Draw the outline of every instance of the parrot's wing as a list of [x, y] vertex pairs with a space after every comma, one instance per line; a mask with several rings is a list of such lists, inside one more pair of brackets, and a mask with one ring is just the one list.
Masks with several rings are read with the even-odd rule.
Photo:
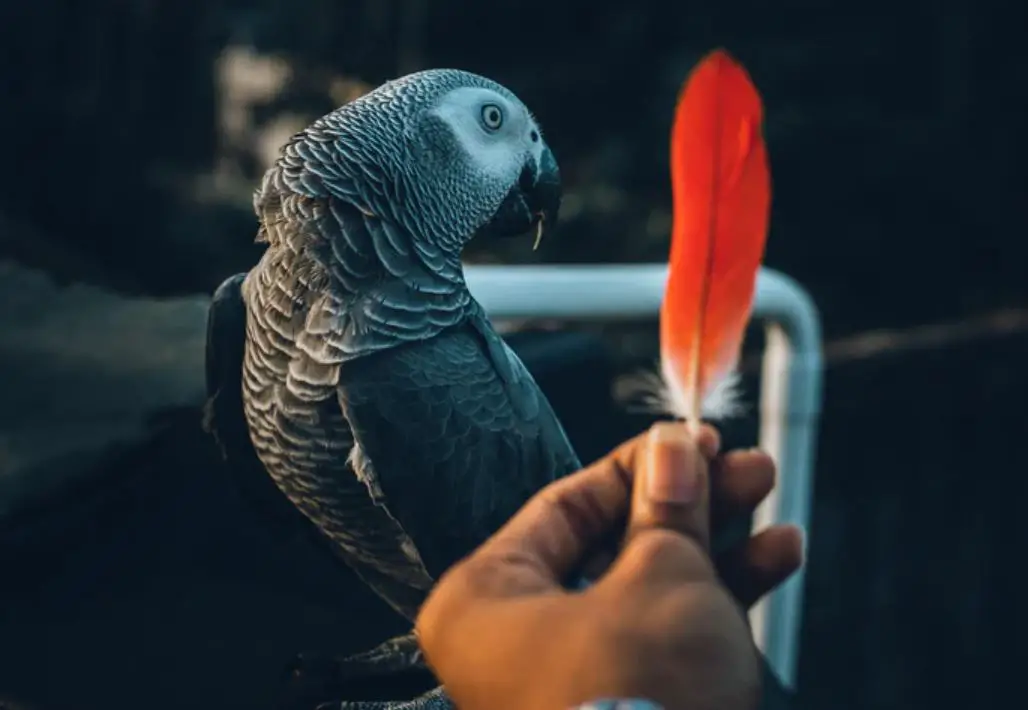
[[205, 428], [214, 435], [227, 460], [240, 447], [251, 447], [242, 406], [242, 373], [246, 336], [246, 309], [240, 292], [246, 273], [240, 273], [227, 278], [215, 291], [208, 312], [206, 332], [205, 370], [207, 400], [205, 404], [204, 417]]
[[487, 354], [502, 382], [519, 417], [538, 422], [541, 441], [546, 450], [552, 452], [556, 462], [556, 478], [578, 471], [581, 467], [581, 463], [570, 442], [563, 427], [547, 399], [522, 361], [493, 328], [480, 305], [475, 301], [475, 309], [470, 322], [484, 342]]
[[299, 534], [308, 523], [280, 492], [264, 469], [252, 444], [243, 408], [242, 378], [244, 354], [246, 343], [247, 314], [241, 291], [246, 274], [240, 273], [227, 278], [215, 291], [208, 311], [206, 335], [205, 368], [207, 400], [204, 409], [204, 428], [215, 436], [237, 491], [271, 523], [284, 526]]
[[[539, 488], [579, 467], [578, 460], [550, 406], [518, 358], [500, 341], [500, 348], [490, 348], [476, 328], [453, 328], [429, 340], [390, 349], [346, 364], [340, 373], [339, 400], [356, 442], [355, 469], [378, 504], [386, 508], [410, 536], [430, 574], [436, 579], [445, 569], [480, 545], [515, 513]], [[504, 371], [513, 378], [513, 386], [500, 375]], [[503, 361], [493, 362], [497, 350]]]

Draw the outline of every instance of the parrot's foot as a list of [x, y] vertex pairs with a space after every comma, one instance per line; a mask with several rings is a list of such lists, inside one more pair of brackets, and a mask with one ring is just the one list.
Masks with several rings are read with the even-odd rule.
[[445, 693], [443, 687], [437, 687], [410, 700], [400, 701], [355, 701], [349, 700], [323, 703], [317, 706], [317, 710], [457, 710], [455, 706]]
[[428, 672], [428, 668], [413, 632], [408, 634], [392, 638], [369, 650], [340, 658], [310, 654], [299, 654], [290, 670], [294, 676], [303, 674], [332, 679], [335, 683], [347, 684], [409, 672]]
[[[380, 704], [388, 698], [416, 698], [438, 684], [427, 665], [413, 632], [386, 641], [370, 650], [343, 657], [306, 653], [298, 655], [288, 667], [290, 707], [309, 709], [332, 698], [348, 698], [347, 703], [355, 701], [375, 701], [379, 704], [367, 706], [368, 710], [378, 707], [385, 710], [390, 706]], [[364, 708], [364, 706], [344, 704], [343, 708]], [[419, 710], [423, 706], [413, 705], [408, 710]], [[429, 704], [426, 708], [443, 707]], [[390, 705], [399, 701], [389, 699]]]

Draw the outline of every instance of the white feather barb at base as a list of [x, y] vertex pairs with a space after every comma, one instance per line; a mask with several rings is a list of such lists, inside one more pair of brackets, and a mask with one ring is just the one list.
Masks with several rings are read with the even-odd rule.
[[[665, 415], [685, 420], [690, 414], [690, 397], [691, 393], [675, 385], [669, 372], [645, 371], [619, 378], [615, 385], [614, 397], [631, 410], [650, 414]], [[719, 421], [743, 416], [749, 408], [742, 400], [741, 375], [733, 370], [714, 384], [702, 399], [701, 416], [706, 420]]]

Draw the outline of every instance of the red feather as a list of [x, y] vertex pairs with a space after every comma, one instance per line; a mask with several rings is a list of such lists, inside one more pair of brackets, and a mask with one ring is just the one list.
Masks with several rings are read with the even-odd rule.
[[671, 170], [674, 205], [669, 275], [660, 315], [661, 369], [666, 390], [664, 398], [671, 413], [696, 423], [703, 411], [716, 417], [730, 412], [734, 375], [752, 306], [757, 274], [763, 257], [769, 223], [770, 199], [770, 175], [762, 128], [763, 110], [761, 98], [744, 68], [721, 49], [706, 56], [690, 75], [679, 98], [671, 138]]

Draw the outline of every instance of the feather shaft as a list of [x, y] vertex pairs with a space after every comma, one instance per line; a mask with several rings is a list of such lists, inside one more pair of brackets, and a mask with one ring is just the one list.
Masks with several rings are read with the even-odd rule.
[[721, 49], [708, 54], [689, 75], [678, 102], [671, 137], [671, 170], [674, 210], [668, 281], [661, 310], [661, 368], [670, 412], [698, 427], [701, 414], [708, 410], [715, 417], [727, 415], [733, 409], [732, 395], [723, 388], [732, 379], [752, 306], [756, 277], [764, 254], [770, 211], [770, 174], [761, 127], [763, 108], [760, 96], [744, 68]]

